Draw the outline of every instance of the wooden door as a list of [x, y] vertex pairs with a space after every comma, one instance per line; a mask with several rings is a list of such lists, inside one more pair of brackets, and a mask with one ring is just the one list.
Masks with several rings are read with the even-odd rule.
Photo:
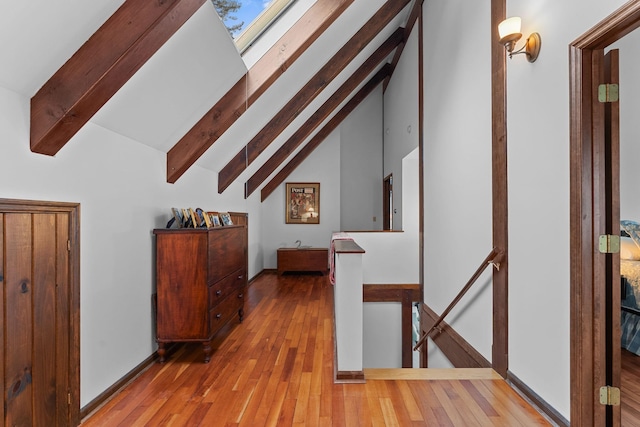
[[0, 409], [1, 418], [6, 426], [60, 426], [77, 425], [79, 421], [78, 289], [77, 246], [77, 205], [39, 205], [29, 202], [0, 200], [0, 279], [2, 283], [0, 311], [3, 321], [0, 338], [4, 344], [0, 376], [4, 392], [4, 404]]
[[[620, 180], [619, 103], [616, 96], [607, 101], [603, 102], [604, 88], [600, 92], [598, 102], [603, 103], [604, 115], [604, 137], [602, 141], [601, 149], [596, 149], [598, 156], [604, 163], [604, 167], [600, 168], [600, 178], [595, 180], [603, 187], [597, 192], [601, 195], [597, 198], [603, 215], [596, 215], [605, 234], [620, 235]], [[604, 384], [621, 389], [621, 335], [620, 322], [621, 318], [620, 281], [620, 258], [619, 253], [602, 255], [603, 260], [595, 267], [601, 278], [596, 284], [598, 291], [603, 302], [606, 329], [604, 333], [605, 341], [603, 358], [604, 362]], [[602, 63], [603, 73], [603, 82], [610, 85], [619, 85], [619, 50], [614, 49], [605, 54]], [[621, 426], [621, 405], [605, 406], [606, 425], [617, 427]]]
[[[611, 197], [619, 197], [613, 189], [616, 184], [612, 180], [619, 179], [619, 170], [614, 171], [616, 156], [607, 157], [618, 142], [606, 142], [606, 107], [598, 101], [599, 84], [606, 83], [604, 76], [606, 65], [603, 49], [640, 27], [640, 1], [629, 1], [570, 44], [569, 52], [571, 127], [571, 302], [571, 425], [590, 426], [620, 425], [619, 408], [607, 408], [599, 403], [598, 390], [610, 378], [614, 383], [619, 380], [619, 349], [608, 348], [617, 333], [616, 298], [608, 296], [607, 281], [615, 281], [615, 258], [607, 262], [607, 255], [598, 253], [598, 236], [607, 232], [607, 224], [613, 224], [620, 213], [611, 210], [619, 207]], [[608, 268], [611, 272], [607, 279]]]

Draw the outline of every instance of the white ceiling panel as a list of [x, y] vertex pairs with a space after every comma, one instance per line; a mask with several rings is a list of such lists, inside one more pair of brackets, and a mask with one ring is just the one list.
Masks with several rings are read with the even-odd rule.
[[68, 0], [62, 1], [40, 0], [2, 0], [0, 6], [0, 85], [30, 98], [82, 45], [120, 6], [125, 0]]
[[244, 64], [232, 40], [211, 3], [207, 1], [176, 33], [114, 96], [93, 118], [92, 122], [125, 136], [162, 151], [166, 152], [247, 72]]

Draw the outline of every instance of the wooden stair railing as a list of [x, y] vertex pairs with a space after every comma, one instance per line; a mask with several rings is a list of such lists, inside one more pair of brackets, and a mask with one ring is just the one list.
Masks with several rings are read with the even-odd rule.
[[489, 254], [481, 264], [463, 288], [452, 301], [430, 328], [417, 342], [413, 349], [415, 351], [419, 349], [426, 341], [432, 332], [438, 328], [440, 324], [449, 313], [462, 298], [466, 293], [470, 289], [487, 267], [490, 264], [494, 265], [498, 270], [500, 264], [496, 261], [502, 256], [502, 252], [495, 248], [493, 248]]

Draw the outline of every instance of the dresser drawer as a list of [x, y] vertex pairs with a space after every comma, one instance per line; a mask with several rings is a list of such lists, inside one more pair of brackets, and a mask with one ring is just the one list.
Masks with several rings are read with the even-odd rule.
[[245, 266], [246, 254], [246, 242], [245, 238], [246, 234], [244, 227], [229, 226], [216, 229], [216, 233], [210, 233], [208, 243], [208, 251], [209, 255], [207, 268], [208, 272], [208, 280], [211, 282], [216, 282], [231, 274], [241, 266]]
[[244, 304], [244, 289], [237, 289], [225, 298], [218, 304], [209, 311], [209, 315], [210, 333], [214, 334], [223, 326], [237, 315], [239, 310], [243, 308]]
[[236, 288], [243, 288], [246, 283], [246, 270], [240, 269], [221, 280], [209, 286], [209, 296], [208, 300], [210, 309], [218, 304]]

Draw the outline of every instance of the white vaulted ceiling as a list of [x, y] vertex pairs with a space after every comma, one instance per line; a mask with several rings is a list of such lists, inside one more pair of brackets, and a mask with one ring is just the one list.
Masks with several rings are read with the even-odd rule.
[[[166, 153], [246, 74], [247, 68], [211, 2], [207, 2], [188, 20], [90, 120], [95, 124]], [[43, 85], [122, 4], [124, 0], [66, 0], [62, 2], [32, 0], [26, 1], [0, 1], [0, 85], [31, 98]], [[306, 84], [385, 2], [385, 0], [355, 0], [339, 18], [292, 64], [287, 64], [286, 72], [197, 160], [197, 165], [217, 172]], [[359, 54], [287, 128], [243, 174], [242, 178], [251, 173], [313, 114], [397, 28], [406, 25], [411, 3], [368, 45], [363, 47]], [[284, 30], [277, 25], [291, 25], [292, 19], [280, 19], [272, 30], [256, 42], [255, 50], [267, 51], [261, 44], [275, 42], [273, 34], [282, 34]], [[308, 7], [312, 3], [302, 2]]]

